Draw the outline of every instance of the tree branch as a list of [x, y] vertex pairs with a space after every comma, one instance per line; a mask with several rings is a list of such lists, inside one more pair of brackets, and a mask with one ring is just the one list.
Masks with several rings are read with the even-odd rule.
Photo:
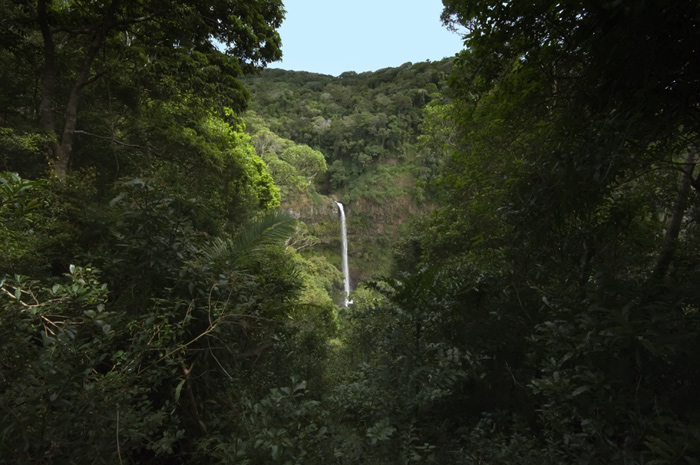
[[54, 172], [61, 180], [66, 178], [77, 121], [77, 111], [83, 87], [91, 82], [90, 75], [93, 63], [106, 40], [108, 32], [114, 27], [116, 14], [120, 4], [120, 0], [113, 0], [104, 16], [103, 20], [85, 54], [82, 65], [71, 90], [64, 114], [64, 125], [59, 146], [54, 161]]
[[678, 191], [672, 217], [666, 232], [660, 255], [652, 273], [652, 280], [659, 281], [664, 278], [673, 260], [677, 245], [677, 240], [679, 236], [684, 215], [688, 205], [688, 198], [693, 180], [693, 172], [697, 163], [695, 146], [690, 145], [687, 150], [684, 166], [679, 184]]
[[146, 150], [153, 150], [156, 148], [146, 145], [145, 147], [144, 145], [132, 144], [125, 142], [110, 136], [105, 136], [96, 134], [81, 130], [74, 130], [75, 134], [80, 134], [89, 136], [105, 140], [107, 140], [116, 144], [131, 148], [136, 148]]
[[[52, 111], [52, 101], [54, 97], [56, 78], [55, 53], [55, 46], [49, 26], [45, 0], [39, 0], [37, 3], [37, 19], [41, 32], [44, 45], [43, 83], [39, 108], [39, 120], [41, 128], [46, 132], [55, 136], [55, 123]], [[57, 143], [51, 141], [50, 146], [51, 151], [56, 152]]]

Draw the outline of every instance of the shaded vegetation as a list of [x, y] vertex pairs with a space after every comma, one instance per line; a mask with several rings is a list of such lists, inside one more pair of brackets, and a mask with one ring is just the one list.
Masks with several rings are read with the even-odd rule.
[[[310, 147], [324, 156], [327, 171], [316, 177], [316, 189], [343, 202], [349, 212], [350, 267], [355, 282], [379, 272], [389, 272], [391, 265], [391, 247], [399, 235], [398, 227], [412, 215], [426, 212], [433, 207], [434, 192], [428, 183], [435, 179], [446, 151], [422, 136], [425, 109], [438, 107], [446, 98], [439, 92], [446, 88], [448, 76], [453, 65], [453, 59], [445, 59], [437, 62], [407, 63], [399, 67], [363, 73], [346, 72], [338, 77], [302, 72], [267, 69], [243, 80], [250, 86], [253, 98], [245, 118], [248, 132], [252, 134], [259, 156], [274, 151], [280, 159], [289, 141]], [[337, 249], [335, 234], [331, 237], [323, 237], [322, 224], [316, 232], [316, 223], [322, 222], [323, 218], [308, 217], [306, 221], [319, 239]], [[298, 209], [301, 192], [290, 192], [285, 202]]]
[[[152, 2], [147, 5], [80, 2], [0, 3], [0, 72], [4, 85], [0, 100], [0, 463], [478, 464], [696, 464], [700, 455], [700, 414], [695, 399], [700, 383], [698, 120], [700, 80], [698, 2], [469, 2], [445, 0], [444, 23], [467, 28], [465, 50], [453, 59], [334, 77], [272, 70], [238, 81], [241, 74], [278, 57], [276, 29], [283, 13], [278, 2], [244, 2], [220, 23], [207, 15], [228, 13], [225, 3], [196, 4]], [[356, 281], [367, 270], [384, 272], [357, 285], [349, 308], [340, 308], [339, 233], [333, 198], [347, 204]], [[77, 82], [80, 96], [73, 125], [68, 103]], [[228, 55], [212, 45], [211, 36], [229, 43]], [[69, 158], [57, 148], [71, 139]], [[91, 43], [100, 51], [88, 60]]]

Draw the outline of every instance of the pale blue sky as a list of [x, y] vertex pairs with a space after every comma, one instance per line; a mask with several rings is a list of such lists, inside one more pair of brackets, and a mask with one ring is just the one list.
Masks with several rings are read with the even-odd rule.
[[462, 40], [459, 35], [446, 29], [439, 21], [443, 6], [440, 0], [284, 0], [287, 16], [279, 32], [282, 38], [283, 57], [281, 62], [270, 63], [267, 67], [327, 74], [336, 76], [346, 71], [364, 72], [389, 67], [395, 67], [407, 62], [435, 61], [453, 55], [462, 49]]

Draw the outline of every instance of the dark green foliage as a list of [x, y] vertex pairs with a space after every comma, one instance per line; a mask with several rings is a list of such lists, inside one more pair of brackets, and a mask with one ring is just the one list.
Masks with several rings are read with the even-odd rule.
[[[291, 385], [270, 389], [269, 393], [257, 402], [246, 399], [241, 405], [239, 414], [241, 418], [237, 429], [208, 439], [201, 445], [207, 454], [217, 459], [221, 463], [261, 464], [281, 462], [287, 464], [323, 464], [332, 453], [329, 449], [330, 433], [327, 427], [323, 425], [327, 412], [323, 411], [318, 401], [307, 398], [305, 383], [292, 378]], [[237, 397], [237, 393], [225, 393], [232, 399]]]
[[[397, 251], [396, 277], [375, 284], [382, 297], [357, 290], [351, 313], [341, 313], [342, 346], [339, 350], [334, 408], [345, 414], [340, 448], [349, 463], [655, 463], [696, 463], [700, 448], [700, 415], [691, 398], [700, 385], [698, 366], [698, 280], [697, 64], [697, 6], [696, 2], [580, 5], [576, 3], [456, 2], [447, 2], [445, 18], [469, 27], [468, 48], [457, 60], [451, 78], [452, 101], [430, 105], [425, 125], [433, 130], [421, 140], [436, 153], [449, 153], [449, 159], [437, 164], [434, 189], [441, 196], [440, 207], [429, 217], [415, 221]], [[337, 160], [330, 169], [347, 180], [354, 176], [350, 164]], [[464, 355], [463, 362], [443, 371], [446, 353]], [[635, 35], [645, 46], [632, 45]]]
[[128, 326], [122, 314], [107, 309], [107, 286], [100, 283], [95, 269], [71, 266], [70, 274], [64, 278], [42, 283], [19, 277], [4, 279], [2, 285], [4, 311], [1, 328], [3, 341], [2, 350], [3, 360], [0, 390], [3, 401], [2, 417], [3, 429], [0, 449], [5, 463], [51, 463], [71, 456], [79, 463], [89, 456], [101, 463], [112, 463], [120, 457], [172, 453], [173, 444], [183, 435], [178, 415], [172, 413], [173, 400], [154, 401], [152, 387], [162, 385], [175, 371], [165, 364], [145, 370], [139, 368], [138, 348], [120, 345], [118, 341], [128, 335]]
[[[467, 26], [468, 47], [457, 59], [334, 77], [271, 70], [248, 80], [257, 100], [245, 119], [250, 136], [240, 132], [241, 121], [225, 104], [240, 109], [245, 92], [235, 79], [246, 65], [211, 49], [210, 33], [240, 51], [255, 66], [277, 56], [278, 1], [237, 4], [223, 31], [184, 32], [209, 23], [204, 13], [224, 14], [224, 3], [204, 6], [181, 3], [162, 13], [159, 2], [107, 12], [108, 4], [0, 4], [1, 77], [9, 82], [0, 95], [0, 164], [0, 195], [0, 463], [21, 463], [550, 464], [697, 464], [700, 453], [700, 412], [695, 401], [700, 383], [700, 275], [698, 142], [698, 3], [463, 2], [446, 0], [445, 21]], [[76, 171], [47, 180], [44, 147], [60, 142], [36, 130], [46, 103], [30, 90], [49, 45], [39, 23], [48, 21], [66, 45], [56, 49], [56, 97], [67, 97], [89, 41], [80, 25], [111, 15], [125, 20], [137, 13], [153, 13], [152, 36], [134, 23], [120, 23], [101, 44], [90, 68], [96, 74], [86, 83], [71, 159]], [[419, 203], [438, 199], [435, 210], [403, 226], [391, 275], [358, 286], [350, 308], [336, 308], [341, 279], [334, 262], [339, 232], [332, 199], [316, 191], [331, 191], [346, 204], [356, 264], [370, 268], [391, 254], [393, 226]], [[306, 225], [275, 209], [280, 205], [302, 218], [320, 218]], [[449, 92], [443, 87], [451, 68]]]
[[[432, 63], [407, 63], [397, 68], [388, 68], [366, 73], [345, 73], [338, 77], [299, 72], [268, 69], [245, 80], [251, 87], [254, 96], [245, 119], [258, 154], [266, 160], [284, 195], [283, 203], [298, 211], [307, 206], [298, 200], [305, 195], [302, 190], [293, 186], [302, 184], [302, 176], [291, 169], [287, 159], [293, 143], [310, 147], [309, 152], [325, 156], [324, 169], [316, 169], [316, 189], [323, 194], [333, 193], [333, 198], [342, 201], [348, 211], [349, 240], [353, 245], [349, 251], [353, 282], [390, 270], [391, 247], [398, 235], [397, 227], [412, 215], [432, 209], [433, 191], [426, 189], [425, 182], [434, 179], [444, 150], [436, 144], [426, 143], [420, 139], [425, 112], [428, 105], [440, 106], [444, 98], [439, 91], [444, 89], [454, 60], [446, 59]], [[315, 218], [308, 218], [311, 229], [321, 241], [320, 248], [332, 239], [321, 232]], [[428, 130], [439, 124], [434, 119]], [[333, 243], [333, 253], [340, 248]]]
[[[140, 4], [126, 2], [92, 3], [64, 3], [41, 0], [33, 4], [18, 6], [4, 0], [0, 6], [4, 14], [1, 28], [3, 81], [13, 85], [4, 87], [2, 125], [16, 129], [18, 134], [36, 134], [46, 138], [43, 145], [44, 159], [59, 178], [65, 178], [70, 168], [85, 165], [120, 170], [119, 160], [135, 148], [149, 156], [167, 157], [158, 139], [164, 127], [155, 123], [153, 112], [166, 105], [171, 115], [187, 116], [176, 123], [181, 128], [192, 129], [193, 114], [213, 111], [222, 117], [227, 107], [239, 111], [245, 108], [249, 93], [240, 82], [239, 77], [281, 57], [280, 40], [277, 30], [285, 14], [280, 1], [242, 2], [151, 2]], [[13, 153], [2, 156], [9, 169], [19, 170], [20, 159]]]
[[17, 267], [22, 260], [22, 256], [27, 252], [26, 239], [21, 237], [21, 231], [26, 230], [32, 221], [31, 212], [39, 207], [39, 200], [29, 192], [42, 183], [23, 179], [16, 173], [0, 173], [0, 240], [4, 245], [5, 251], [0, 269], [8, 270]]
[[[387, 68], [376, 72], [344, 74], [336, 78], [329, 76], [308, 73], [277, 70], [265, 70], [258, 76], [246, 79], [254, 95], [251, 107], [256, 113], [264, 117], [271, 130], [283, 137], [305, 144], [324, 153], [329, 166], [341, 160], [348, 166], [353, 178], [361, 175], [377, 164], [393, 158], [410, 156], [419, 133], [419, 126], [422, 121], [422, 110], [428, 102], [439, 97], [437, 90], [443, 86], [452, 64], [451, 59], [433, 63], [406, 64], [399, 68]], [[336, 169], [332, 170], [330, 182], [336, 189], [353, 184]]]
[[[454, 122], [439, 128], [431, 145], [449, 143], [451, 153], [437, 187], [442, 197], [441, 206], [430, 219], [421, 220], [399, 250], [400, 263], [412, 272], [402, 281], [419, 293], [390, 292], [387, 297], [400, 311], [378, 315], [362, 307], [361, 315], [369, 320], [358, 329], [375, 347], [390, 339], [389, 347], [405, 347], [401, 355], [409, 360], [409, 345], [394, 339], [394, 332], [435, 299], [434, 288], [444, 297], [452, 285], [454, 298], [439, 305], [452, 331], [438, 336], [479, 361], [477, 375], [452, 387], [446, 399], [454, 407], [431, 417], [432, 422], [452, 425], [449, 432], [438, 437], [442, 463], [696, 463], [700, 443], [698, 411], [688, 396], [700, 386], [697, 365], [698, 327], [697, 291], [689, 284], [697, 278], [697, 93], [696, 52], [698, 7], [695, 3], [626, 5], [621, 3], [582, 6], [574, 3], [447, 2], [446, 17], [469, 27], [469, 47], [457, 60], [451, 80], [453, 102], [441, 107], [443, 117]], [[412, 396], [395, 392], [402, 370], [373, 371], [391, 359], [391, 349], [384, 348], [385, 359], [370, 362], [359, 372], [372, 373], [362, 385], [373, 385], [371, 410]], [[393, 422], [385, 414], [380, 432], [389, 456], [399, 454], [391, 435], [414, 424], [407, 418]], [[420, 285], [432, 267], [439, 267], [440, 284]], [[642, 47], [630, 44], [633, 36], [644, 37]]]
[[210, 265], [221, 268], [223, 266], [230, 267], [238, 265], [236, 260], [244, 260], [257, 252], [263, 251], [268, 247], [282, 245], [295, 231], [295, 221], [290, 215], [279, 213], [271, 213], [259, 219], [244, 225], [234, 241], [229, 241], [219, 238], [215, 238], [212, 244], [201, 249], [204, 260], [208, 261]]
[[[250, 94], [237, 78], [280, 57], [278, 27], [283, 15], [281, 2], [106, 2], [39, 2], [22, 6], [0, 1], [0, 64], [2, 80], [0, 126], [0, 309], [0, 463], [228, 463], [227, 457], [202, 445], [235, 432], [255, 450], [248, 457], [303, 457], [313, 447], [323, 448], [317, 399], [301, 399], [303, 382], [294, 380], [292, 391], [282, 386], [295, 376], [317, 390], [324, 386], [324, 362], [337, 325], [330, 295], [338, 275], [322, 276], [329, 266], [322, 258], [309, 263], [286, 244], [296, 232], [295, 222], [287, 215], [269, 213], [280, 205], [280, 192], [265, 161], [258, 156], [238, 117]], [[262, 406], [272, 415], [275, 404], [287, 394], [300, 411], [279, 415], [274, 425], [292, 432], [303, 421], [310, 438], [271, 453], [273, 444], [256, 444], [265, 429], [254, 413]], [[305, 187], [325, 165], [322, 156], [307, 147], [293, 147], [280, 155], [297, 171]]]
[[[3, 315], [0, 321], [3, 360], [0, 372], [0, 393], [3, 430], [0, 456], [9, 463], [60, 462], [69, 458], [77, 463], [158, 463], [171, 460], [220, 459], [195, 446], [205, 436], [239, 428], [241, 420], [222, 407], [232, 400], [220, 393], [236, 392], [238, 409], [296, 373], [304, 373], [316, 387], [322, 385], [325, 339], [334, 333], [332, 305], [306, 311], [301, 298], [305, 278], [311, 280], [313, 269], [283, 245], [295, 231], [292, 218], [275, 213], [238, 225], [236, 234], [229, 238], [219, 229], [213, 238], [206, 231], [217, 214], [211, 203], [189, 197], [181, 187], [172, 188], [158, 179], [134, 179], [117, 184], [110, 202], [95, 197], [82, 209], [69, 202], [50, 204], [46, 201], [72, 189], [69, 182], [31, 182], [9, 173], [4, 179], [2, 220], [14, 238], [3, 255], [4, 270], [24, 269], [37, 277], [6, 275], [2, 280]], [[65, 263], [66, 275], [56, 275], [40, 264], [48, 257], [96, 263], [100, 268]], [[51, 244], [45, 235], [53, 231], [62, 232]], [[68, 248], [59, 252], [51, 250], [56, 244]]]

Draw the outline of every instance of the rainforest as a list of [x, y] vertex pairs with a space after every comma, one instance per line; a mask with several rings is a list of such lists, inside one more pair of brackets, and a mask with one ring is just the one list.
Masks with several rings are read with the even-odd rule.
[[0, 464], [440, 464], [648, 464], [700, 464], [700, 134], [700, 6], [697, 1], [563, 1], [443, 0], [443, 25], [464, 31], [464, 49], [454, 57], [337, 76], [273, 69], [285, 50], [278, 30], [286, 16], [282, 0], [0, 1]]

